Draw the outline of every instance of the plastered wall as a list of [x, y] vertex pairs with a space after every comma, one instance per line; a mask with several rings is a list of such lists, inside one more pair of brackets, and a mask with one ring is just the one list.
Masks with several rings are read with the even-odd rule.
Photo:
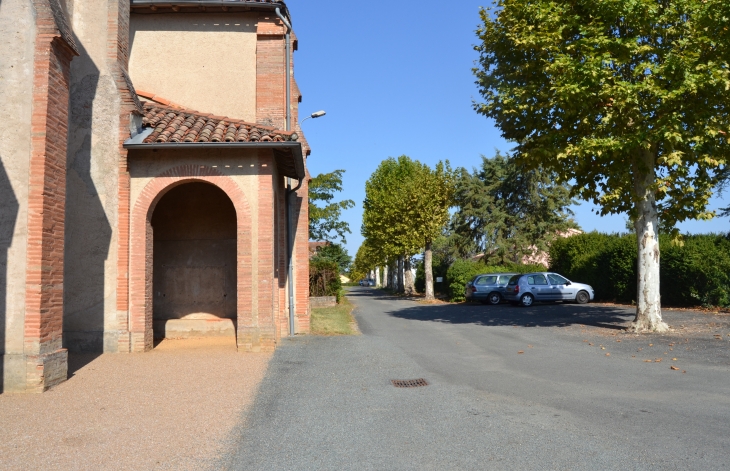
[[153, 93], [180, 105], [202, 112], [255, 122], [256, 118], [256, 27], [257, 15], [248, 13], [206, 13], [144, 14], [132, 13], [130, 21], [130, 51], [129, 72], [137, 90]]
[[64, 280], [64, 345], [71, 351], [116, 351], [118, 328], [116, 317], [116, 299], [118, 216], [118, 179], [120, 163], [119, 138], [121, 99], [113, 74], [117, 59], [111, 57], [106, 38], [117, 33], [109, 31], [110, 6], [106, 3], [90, 0], [74, 0], [73, 5], [72, 25], [81, 54], [71, 62], [70, 110], [68, 152], [67, 158], [66, 241]]
[[32, 3], [26, 0], [3, 0], [0, 4], [0, 102], [4, 116], [0, 127], [0, 354], [3, 360], [0, 364], [0, 392], [4, 385], [24, 384], [25, 364], [23, 357], [23, 339], [27, 237], [27, 213], [31, 120], [35, 26]]

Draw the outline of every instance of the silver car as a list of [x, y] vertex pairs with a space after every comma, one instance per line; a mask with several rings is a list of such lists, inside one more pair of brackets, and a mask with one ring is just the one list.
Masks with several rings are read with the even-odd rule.
[[509, 281], [504, 293], [504, 298], [514, 305], [529, 306], [536, 302], [570, 301], [582, 304], [594, 300], [594, 290], [590, 285], [575, 283], [556, 273], [546, 272], [539, 272], [513, 276]]
[[477, 301], [494, 305], [499, 304], [502, 300], [505, 289], [510, 279], [516, 274], [512, 273], [489, 273], [475, 276], [471, 281], [467, 282], [465, 289], [465, 296], [467, 301]]

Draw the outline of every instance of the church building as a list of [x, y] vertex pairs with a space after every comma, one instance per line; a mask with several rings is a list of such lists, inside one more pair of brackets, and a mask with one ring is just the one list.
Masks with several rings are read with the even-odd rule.
[[68, 352], [139, 353], [151, 350], [158, 339], [234, 335], [239, 351], [272, 351], [282, 337], [309, 332], [308, 281], [308, 145], [298, 125], [299, 90], [293, 76], [293, 53], [298, 46], [286, 4], [271, 0], [192, 1], [116, 0], [2, 0], [0, 7], [0, 101], [4, 115], [0, 135], [0, 392], [41, 392], [67, 379]]

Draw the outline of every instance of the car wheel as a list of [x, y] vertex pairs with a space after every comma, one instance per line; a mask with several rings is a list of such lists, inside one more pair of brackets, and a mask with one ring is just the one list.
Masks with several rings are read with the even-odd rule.
[[488, 303], [492, 305], [496, 305], [500, 303], [502, 298], [500, 294], [496, 292], [491, 292], [493, 293], [490, 293], [487, 299]]
[[577, 293], [575, 301], [579, 304], [584, 304], [588, 302], [589, 302], [590, 298], [589, 294], [585, 291], [581, 291]]
[[532, 305], [534, 301], [534, 297], [530, 294], [528, 293], [523, 295], [520, 299], [520, 305], [524, 307], [528, 307]]

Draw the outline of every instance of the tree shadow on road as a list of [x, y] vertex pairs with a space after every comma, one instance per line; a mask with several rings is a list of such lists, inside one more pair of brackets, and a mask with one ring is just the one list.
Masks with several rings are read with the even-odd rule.
[[630, 310], [602, 306], [562, 304], [537, 304], [528, 308], [515, 307], [508, 305], [500, 305], [496, 306], [463, 304], [451, 305], [427, 305], [407, 308], [386, 313], [394, 317], [416, 320], [457, 324], [473, 324], [485, 326], [561, 327], [565, 327], [573, 325], [582, 325], [621, 330], [633, 319], [634, 315]]
[[[562, 327], [577, 325], [592, 326], [622, 331], [635, 315], [633, 309], [590, 304], [582, 305], [563, 303], [554, 303], [536, 304], [528, 308], [512, 306], [508, 304], [501, 304], [497, 306], [463, 303], [456, 304], [418, 305], [384, 312], [393, 317], [414, 320], [455, 324], [472, 324], [484, 326]], [[388, 295], [380, 291], [370, 290], [366, 291], [354, 290], [349, 292], [347, 296], [394, 301], [403, 300], [404, 298]]]

